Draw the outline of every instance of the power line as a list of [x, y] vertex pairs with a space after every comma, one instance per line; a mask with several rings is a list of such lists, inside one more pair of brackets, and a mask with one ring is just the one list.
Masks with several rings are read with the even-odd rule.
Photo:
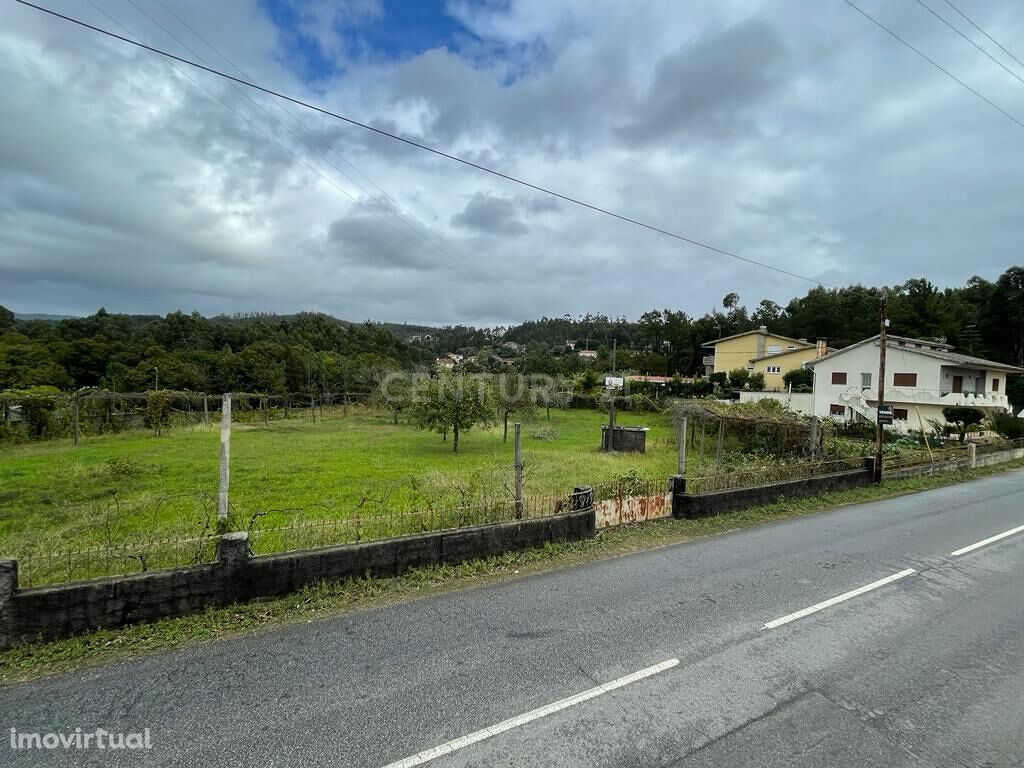
[[1024, 67], [1024, 63], [996, 40], [949, 0], [944, 0], [949, 6], [975, 29], [994, 44], [1015, 62], [1022, 67]]
[[161, 56], [210, 73], [275, 97], [298, 105], [363, 129], [505, 180], [590, 210], [724, 256], [824, 287], [834, 287], [816, 279], [780, 268], [651, 224], [524, 180], [458, 156], [329, 110], [250, 81], [134, 40], [25, 0], [14, 0], [19, 4]]
[[920, 5], [932, 15], [969, 43], [1010, 75], [1023, 84], [1024, 84], [1024, 78], [1012, 70], [954, 25], [921, 0], [915, 0]]
[[[931, 58], [888, 27], [865, 11], [850, 0], [842, 0], [848, 5], [899, 42], [914, 52], [937, 69], [966, 89], [1020, 127], [1024, 128], [1023, 122], [989, 99]], [[25, 0], [15, 0], [20, 3]]]

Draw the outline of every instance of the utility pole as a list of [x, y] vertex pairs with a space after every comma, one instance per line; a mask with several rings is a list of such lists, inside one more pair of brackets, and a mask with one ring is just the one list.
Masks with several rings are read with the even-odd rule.
[[154, 366], [155, 378], [155, 385], [154, 389], [159, 392], [159, 368]]
[[886, 363], [888, 318], [887, 313], [887, 290], [883, 288], [880, 307], [880, 329], [879, 340], [880, 344], [878, 380], [878, 394], [876, 412], [876, 440], [874, 464], [874, 484], [882, 484], [882, 468], [884, 440], [884, 425], [878, 416], [880, 410], [885, 403], [885, 373]]

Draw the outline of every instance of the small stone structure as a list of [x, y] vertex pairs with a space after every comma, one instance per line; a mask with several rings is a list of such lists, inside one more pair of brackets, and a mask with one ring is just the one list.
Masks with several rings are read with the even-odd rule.
[[[646, 453], [646, 436], [649, 429], [642, 427], [626, 427], [614, 426], [613, 451]], [[608, 425], [602, 425], [601, 450], [608, 451]]]

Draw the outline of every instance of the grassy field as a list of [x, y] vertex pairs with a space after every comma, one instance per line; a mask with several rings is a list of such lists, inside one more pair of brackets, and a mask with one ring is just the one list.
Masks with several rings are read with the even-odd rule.
[[[271, 509], [260, 524], [285, 525], [303, 521], [378, 514], [389, 508], [412, 507], [428, 498], [437, 503], [459, 505], [506, 494], [512, 478], [513, 444], [503, 442], [500, 427], [463, 434], [458, 455], [435, 433], [419, 431], [407, 424], [392, 425], [390, 416], [352, 408], [345, 417], [339, 409], [312, 423], [307, 416], [257, 425], [234, 425], [231, 447], [231, 500], [236, 523]], [[215, 508], [218, 474], [219, 433], [216, 426], [176, 428], [159, 438], [140, 432], [85, 438], [76, 449], [67, 440], [38, 443], [0, 450], [0, 554], [17, 555], [27, 549], [86, 546], [123, 538], [197, 535], [209, 528]], [[604, 415], [593, 410], [555, 411], [523, 426], [526, 497], [569, 493], [576, 484], [598, 484], [634, 471], [642, 477], [666, 478], [675, 470], [676, 450], [668, 417], [660, 414], [623, 414], [620, 424], [649, 426], [648, 454], [604, 454], [597, 451]], [[535, 437], [550, 429], [554, 440]]]

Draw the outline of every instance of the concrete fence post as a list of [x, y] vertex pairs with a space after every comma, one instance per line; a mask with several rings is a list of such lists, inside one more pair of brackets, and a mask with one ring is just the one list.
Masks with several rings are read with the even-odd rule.
[[969, 443], [967, 447], [969, 466], [972, 469], [977, 467], [977, 446], [973, 443]]
[[248, 533], [243, 531], [224, 533], [218, 541], [217, 550], [217, 559], [218, 565], [228, 568], [234, 568], [245, 565], [249, 557], [249, 548]]
[[16, 630], [14, 618], [14, 609], [13, 598], [18, 586], [18, 570], [17, 561], [13, 559], [0, 559], [0, 650], [5, 650], [13, 644], [15, 637]]
[[676, 475], [669, 478], [669, 491], [671, 495], [671, 508], [672, 516], [678, 519], [684, 517], [684, 509], [686, 490], [686, 478], [681, 475]]

